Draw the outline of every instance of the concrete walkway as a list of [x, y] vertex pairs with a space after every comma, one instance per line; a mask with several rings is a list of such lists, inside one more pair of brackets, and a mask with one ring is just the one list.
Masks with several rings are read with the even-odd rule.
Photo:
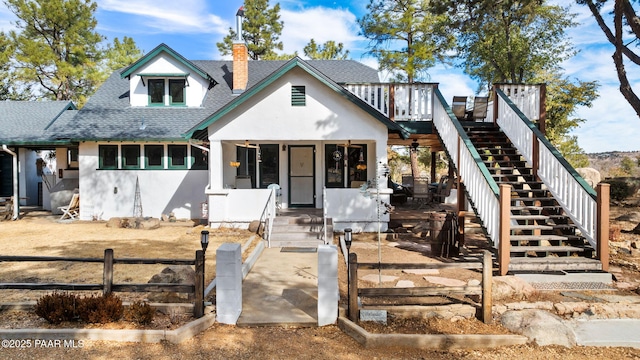
[[640, 348], [640, 319], [593, 319], [591, 320], [584, 320], [568, 321], [567, 324], [574, 331], [576, 338], [576, 344], [585, 346], [631, 347]]
[[280, 325], [303, 326], [317, 326], [317, 301], [318, 293], [317, 289], [318, 265], [317, 252], [282, 252], [282, 248], [266, 248], [243, 282], [243, 307], [241, 315], [237, 322], [237, 326]]

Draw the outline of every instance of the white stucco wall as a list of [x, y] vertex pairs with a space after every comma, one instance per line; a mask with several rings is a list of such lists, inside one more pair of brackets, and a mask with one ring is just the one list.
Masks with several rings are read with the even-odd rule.
[[[280, 168], [279, 173], [283, 207], [288, 207], [288, 150], [290, 145], [315, 145], [315, 181], [316, 208], [323, 208], [323, 186], [325, 182], [325, 144], [343, 144], [350, 140], [355, 144], [367, 144], [367, 163], [369, 180], [374, 178], [377, 166], [376, 161], [387, 163], [386, 146], [389, 132], [385, 125], [301, 69], [294, 69], [258, 93], [209, 127], [209, 136], [211, 144], [210, 163], [211, 171], [209, 204], [218, 204], [217, 212], [211, 212], [210, 221], [215, 222], [245, 219], [246, 203], [227, 200], [229, 191], [219, 191], [234, 184], [236, 171], [228, 162], [236, 160], [236, 143], [243, 143], [248, 139], [250, 143], [267, 144], [278, 144], [279, 149], [286, 145], [285, 151], [279, 151]], [[358, 205], [350, 210], [353, 214], [336, 210], [336, 214], [348, 220], [345, 216], [367, 221], [371, 220], [376, 205], [371, 201], [359, 199], [361, 195], [352, 190], [354, 196], [348, 196]], [[306, 106], [291, 106], [291, 85], [305, 85], [306, 95]], [[345, 198], [327, 206], [347, 206]]]
[[114, 217], [125, 217], [133, 215], [136, 186], [136, 177], [139, 181], [143, 216], [159, 218], [163, 214], [174, 213], [177, 218], [186, 219], [193, 219], [200, 218], [200, 203], [206, 201], [205, 192], [208, 182], [207, 170], [99, 170], [98, 151], [98, 143], [88, 142], [80, 144], [79, 151], [80, 181], [80, 197], [81, 201], [80, 218], [84, 220], [99, 219], [105, 220]]
[[[190, 74], [187, 79], [188, 84], [185, 89], [185, 94], [186, 106], [191, 107], [196, 107], [201, 106], [209, 84], [206, 80], [186, 67], [181, 63], [164, 53], [160, 53], [156, 58], [140, 68], [137, 73], [130, 76], [130, 95], [131, 106], [149, 106], [147, 80], [154, 77], [144, 77], [144, 84], [142, 77], [138, 76], [138, 73], [147, 74], [165, 74], [188, 73]], [[168, 92], [167, 87], [169, 83], [165, 83], [165, 104], [168, 104], [167, 96]]]

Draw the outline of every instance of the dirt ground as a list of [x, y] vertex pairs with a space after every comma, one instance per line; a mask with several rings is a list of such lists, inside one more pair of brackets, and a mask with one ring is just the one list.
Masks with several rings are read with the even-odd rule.
[[[458, 350], [440, 351], [413, 350], [396, 348], [391, 344], [385, 349], [365, 349], [335, 326], [316, 328], [275, 327], [245, 328], [215, 324], [210, 329], [179, 345], [165, 343], [157, 344], [117, 343], [86, 341], [74, 348], [50, 348], [0, 349], [0, 357], [8, 359], [47, 358], [51, 359], [84, 358], [101, 359], [124, 358], [153, 359], [193, 358], [228, 359], [268, 358], [279, 359], [291, 358], [310, 359], [324, 358], [341, 359], [501, 359], [518, 357], [524, 359], [583, 359], [589, 357], [604, 359], [640, 359], [640, 349], [581, 347], [568, 348], [553, 346], [542, 347], [528, 345], [486, 350], [462, 351]], [[62, 224], [44, 213], [33, 213], [19, 221], [0, 222], [1, 255], [24, 255], [102, 257], [105, 248], [114, 248], [115, 257], [193, 258], [196, 250], [200, 249], [200, 228], [188, 223], [167, 224], [156, 230], [112, 229], [99, 222], [78, 222]], [[74, 263], [49, 263], [36, 266], [32, 263], [0, 263], [0, 282], [18, 281], [77, 282], [101, 282], [102, 270], [100, 265], [82, 265]], [[413, 319], [389, 323], [395, 332], [401, 333], [478, 334], [502, 334], [507, 331], [497, 324], [486, 325], [476, 320], [448, 321], [439, 320], [417, 321]], [[382, 256], [384, 262], [417, 262], [432, 261], [419, 246], [409, 246], [400, 239], [385, 239]], [[215, 275], [215, 248], [223, 242], [245, 243], [252, 235], [249, 231], [225, 230], [211, 233], [211, 244], [207, 252], [206, 275], [208, 284]], [[116, 268], [115, 282], [144, 282], [164, 267], [160, 265], [148, 269]], [[352, 248], [361, 260], [376, 261], [378, 255], [377, 236], [359, 237]], [[627, 280], [639, 278], [638, 268], [628, 264], [640, 264], [640, 260], [618, 252], [612, 262], [621, 268]], [[41, 296], [40, 292], [0, 290], [1, 303], [34, 300]], [[440, 271], [440, 276], [463, 280], [480, 279], [480, 273], [468, 270], [447, 270]], [[339, 264], [341, 303], [346, 305], [346, 268], [341, 257]], [[423, 286], [425, 281], [421, 276], [404, 274], [390, 274], [414, 281], [417, 286]], [[612, 219], [625, 212], [639, 210], [635, 208], [612, 209]], [[620, 226], [627, 230], [636, 224], [612, 221], [612, 225]], [[0, 314], [0, 324], [5, 324], [10, 317], [6, 312]], [[633, 241], [638, 235], [621, 233], [625, 240]], [[369, 329], [378, 333], [386, 330]], [[378, 286], [374, 281], [368, 286]]]

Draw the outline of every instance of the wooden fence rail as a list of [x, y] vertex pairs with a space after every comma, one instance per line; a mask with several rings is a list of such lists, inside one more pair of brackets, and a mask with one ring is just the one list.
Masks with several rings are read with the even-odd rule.
[[[451, 263], [406, 263], [358, 263], [356, 253], [349, 254], [348, 277], [349, 281], [348, 288], [348, 316], [350, 320], [356, 322], [359, 316], [358, 296], [369, 297], [399, 297], [422, 296], [446, 296], [454, 294], [473, 295], [481, 295], [482, 321], [489, 324], [492, 319], [492, 274], [493, 268], [492, 257], [490, 251], [484, 251], [482, 260], [477, 262]], [[358, 269], [373, 269], [388, 270], [393, 269], [397, 270], [406, 269], [442, 269], [445, 268], [472, 269], [482, 269], [482, 278], [481, 285], [477, 286], [468, 285], [464, 286], [398, 288], [358, 288]]]
[[[37, 290], [93, 291], [102, 290], [105, 296], [114, 292], [174, 292], [189, 293], [194, 295], [194, 317], [199, 318], [204, 315], [204, 254], [203, 250], [196, 250], [195, 260], [185, 259], [157, 259], [135, 258], [114, 258], [113, 249], [105, 249], [104, 258], [51, 257], [47, 256], [0, 256], [0, 262], [54, 262], [58, 261], [92, 263], [103, 263], [103, 284], [59, 283], [0, 283], [0, 289]], [[161, 264], [168, 265], [182, 265], [195, 266], [195, 280], [193, 285], [183, 284], [157, 283], [133, 284], [113, 284], [113, 268], [114, 264], [145, 265]]]

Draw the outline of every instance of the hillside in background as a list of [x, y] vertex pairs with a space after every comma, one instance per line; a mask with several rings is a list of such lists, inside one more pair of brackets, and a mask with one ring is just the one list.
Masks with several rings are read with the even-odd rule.
[[640, 151], [631, 151], [627, 152], [617, 151], [612, 152], [596, 153], [587, 154], [589, 161], [591, 167], [599, 171], [603, 179], [609, 177], [632, 176], [636, 177], [640, 176]]

